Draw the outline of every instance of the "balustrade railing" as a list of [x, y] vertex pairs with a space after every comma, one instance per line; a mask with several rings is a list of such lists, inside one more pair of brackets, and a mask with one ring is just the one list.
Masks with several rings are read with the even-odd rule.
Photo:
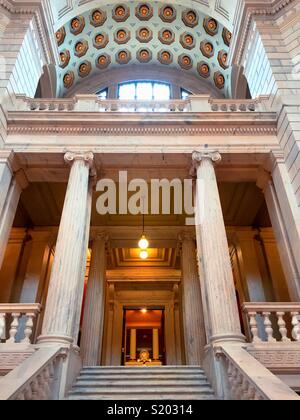
[[230, 393], [229, 398], [233, 400], [296, 400], [300, 400], [299, 396], [269, 370], [247, 352], [243, 345], [236, 345], [228, 343], [224, 343], [217, 352], [219, 356], [224, 358], [225, 366], [227, 370], [227, 375]]
[[38, 350], [21, 365], [2, 379], [0, 379], [0, 400], [55, 400], [59, 399], [59, 380], [62, 362], [67, 354], [65, 349], [55, 346], [50, 348], [45, 347]]
[[[34, 323], [40, 313], [41, 309], [41, 304], [0, 304], [0, 344], [14, 344], [18, 343], [25, 344], [31, 344], [31, 339], [33, 331]], [[24, 323], [20, 321], [24, 319]], [[18, 337], [22, 337], [22, 338], [18, 340]]]
[[67, 99], [33, 99], [19, 95], [12, 111], [52, 112], [89, 112], [130, 113], [184, 113], [188, 112], [199, 113], [204, 112], [208, 113], [217, 112], [236, 112], [240, 113], [263, 112], [267, 111], [266, 104], [269, 97], [260, 97], [256, 99], [250, 100], [215, 99], [205, 95], [194, 95], [184, 100], [169, 100], [147, 101], [135, 100], [101, 99], [95, 95], [77, 95], [73, 98]]
[[[253, 343], [257, 344], [265, 342], [270, 343], [282, 342], [286, 343], [295, 342], [300, 342], [300, 303], [245, 303], [243, 306], [243, 310], [248, 318]], [[263, 325], [264, 334], [263, 335], [258, 325]]]

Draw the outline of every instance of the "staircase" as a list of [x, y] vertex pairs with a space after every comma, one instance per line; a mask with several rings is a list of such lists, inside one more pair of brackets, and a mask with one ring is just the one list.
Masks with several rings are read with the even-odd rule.
[[83, 369], [77, 381], [68, 396], [67, 400], [215, 400], [216, 398], [204, 372], [200, 367], [147, 367], [143, 368], [101, 367], [87, 367]]

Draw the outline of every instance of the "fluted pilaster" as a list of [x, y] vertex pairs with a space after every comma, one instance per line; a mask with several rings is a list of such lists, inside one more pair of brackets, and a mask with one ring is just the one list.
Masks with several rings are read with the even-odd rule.
[[196, 257], [196, 248], [195, 237], [185, 235], [181, 237], [182, 243], [182, 266], [183, 288], [183, 317], [186, 359], [186, 364], [193, 366], [199, 366], [202, 364], [206, 342], [204, 319], [199, 276]]
[[106, 234], [100, 234], [93, 240], [92, 249], [91, 263], [86, 295], [82, 330], [81, 351], [83, 358], [83, 362], [85, 366], [96, 366], [101, 363], [102, 343], [104, 323], [105, 295], [106, 267]]
[[201, 266], [200, 270], [203, 276], [205, 295], [210, 327], [210, 339], [212, 343], [223, 341], [244, 341], [243, 335], [242, 337], [233, 276], [230, 258], [228, 248], [228, 244], [224, 220], [221, 205], [214, 164], [222, 160], [220, 153], [204, 153], [194, 152], [193, 157], [194, 164], [197, 172], [197, 185], [196, 204], [197, 210], [196, 221], [198, 254]]
[[57, 241], [46, 306], [42, 335], [39, 339], [39, 343], [50, 342], [77, 343], [80, 316], [84, 285], [84, 279], [87, 251], [87, 227], [90, 223], [90, 210], [89, 187], [90, 173], [93, 163], [93, 153], [67, 153], [64, 160], [71, 165], [71, 169]]

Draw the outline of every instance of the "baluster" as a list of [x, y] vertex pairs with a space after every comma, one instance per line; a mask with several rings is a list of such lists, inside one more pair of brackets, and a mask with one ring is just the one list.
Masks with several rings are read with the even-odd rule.
[[17, 396], [16, 400], [19, 401], [25, 401], [26, 399], [25, 394], [26, 393], [22, 392]]
[[251, 312], [249, 313], [250, 321], [251, 333], [253, 337], [253, 343], [261, 343], [262, 341], [260, 337], [259, 336], [258, 327], [256, 318], [257, 314], [256, 312]]
[[286, 327], [286, 323], [283, 317], [284, 317], [285, 313], [283, 312], [277, 312], [278, 322], [279, 330], [282, 338], [281, 341], [284, 342], [288, 342], [292, 341], [287, 337], [288, 332]]
[[248, 400], [254, 400], [256, 391], [254, 386], [250, 384], [249, 385], [249, 386], [246, 398]]
[[239, 373], [237, 369], [237, 368], [234, 367], [233, 369], [232, 380], [232, 397], [235, 401], [236, 397], [238, 382]]
[[261, 401], [265, 399], [261, 396], [261, 395], [256, 389], [255, 391], [254, 400], [257, 401]]
[[30, 338], [32, 334], [33, 330], [33, 319], [35, 318], [35, 314], [34, 313], [30, 313], [25, 315], [27, 316], [27, 321], [25, 327], [24, 333], [25, 337], [22, 341], [22, 343], [29, 344], [31, 343]]
[[44, 383], [44, 387], [45, 399], [49, 399], [48, 398], [50, 394], [50, 389], [51, 379], [50, 370], [47, 366], [42, 374], [43, 379]]
[[267, 335], [267, 340], [269, 343], [276, 342], [276, 340], [277, 339], [273, 338], [273, 331], [272, 324], [270, 318], [271, 313], [269, 312], [263, 312], [264, 320], [265, 331]]
[[243, 395], [243, 389], [242, 391], [243, 381], [244, 379], [242, 374], [239, 371], [236, 380], [236, 387], [235, 385], [236, 390], [235, 392], [236, 400], [241, 400]]
[[44, 375], [43, 373], [45, 372], [43, 372], [37, 377], [38, 387], [39, 385], [38, 399], [43, 401], [47, 399], [48, 395], [46, 391], [46, 387], [47, 385], [45, 381]]
[[39, 400], [40, 388], [38, 380], [38, 378], [35, 378], [31, 384], [32, 394], [32, 400]]
[[250, 384], [247, 378], [245, 377], [243, 377], [243, 382], [241, 388], [241, 400], [248, 400], [248, 394], [250, 386]]
[[28, 401], [32, 400], [33, 394], [31, 386], [28, 386], [24, 392], [23, 390], [24, 397], [26, 401]]
[[299, 312], [291, 312], [292, 319], [292, 323], [293, 327], [292, 334], [293, 338], [298, 342], [300, 341], [300, 325], [299, 316]]
[[12, 314], [13, 319], [9, 333], [10, 338], [9, 339], [7, 342], [7, 343], [14, 344], [16, 341], [15, 337], [16, 337], [18, 331], [19, 323], [19, 319], [21, 315], [20, 313], [14, 313], [16, 314]]
[[0, 343], [1, 341], [1, 340], [5, 340], [5, 333], [6, 321], [5, 323], [6, 314], [4, 313], [0, 313]]

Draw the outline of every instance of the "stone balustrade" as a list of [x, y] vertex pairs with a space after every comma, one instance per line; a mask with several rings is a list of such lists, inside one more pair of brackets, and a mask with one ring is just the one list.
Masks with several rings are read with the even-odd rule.
[[[300, 303], [245, 303], [243, 306], [243, 312], [247, 315], [252, 336], [252, 343], [257, 344], [265, 342], [269, 343], [282, 342], [288, 343], [293, 342], [300, 342]], [[261, 330], [258, 323], [263, 324], [264, 328], [265, 336], [262, 336]]]
[[0, 400], [19, 400], [23, 401], [32, 400], [59, 400], [59, 389], [58, 378], [60, 374], [62, 363], [67, 354], [65, 349], [57, 346], [52, 346], [39, 349], [20, 365], [6, 376], [0, 380]]
[[228, 384], [228, 393], [225, 399], [240, 400], [300, 400], [299, 396], [276, 376], [251, 355], [245, 348], [243, 344], [223, 343], [220, 347], [215, 349], [216, 353], [223, 362], [227, 376]]
[[[34, 322], [40, 313], [41, 309], [41, 304], [0, 304], [0, 343], [5, 344], [14, 344], [18, 343], [25, 344], [31, 344], [31, 338], [33, 331]], [[25, 321], [20, 323], [21, 317], [25, 317]], [[19, 341], [16, 337], [24, 337]]]
[[67, 99], [32, 99], [18, 94], [15, 106], [9, 111], [54, 112], [93, 112], [97, 113], [101, 112], [120, 113], [180, 113], [193, 112], [191, 113], [210, 112], [232, 112], [244, 113], [263, 112], [268, 112], [267, 106], [268, 97], [261, 97], [251, 100], [239, 100], [215, 99], [205, 95], [194, 95], [184, 100], [152, 101], [128, 100], [104, 100], [95, 95], [77, 95], [73, 98]]

